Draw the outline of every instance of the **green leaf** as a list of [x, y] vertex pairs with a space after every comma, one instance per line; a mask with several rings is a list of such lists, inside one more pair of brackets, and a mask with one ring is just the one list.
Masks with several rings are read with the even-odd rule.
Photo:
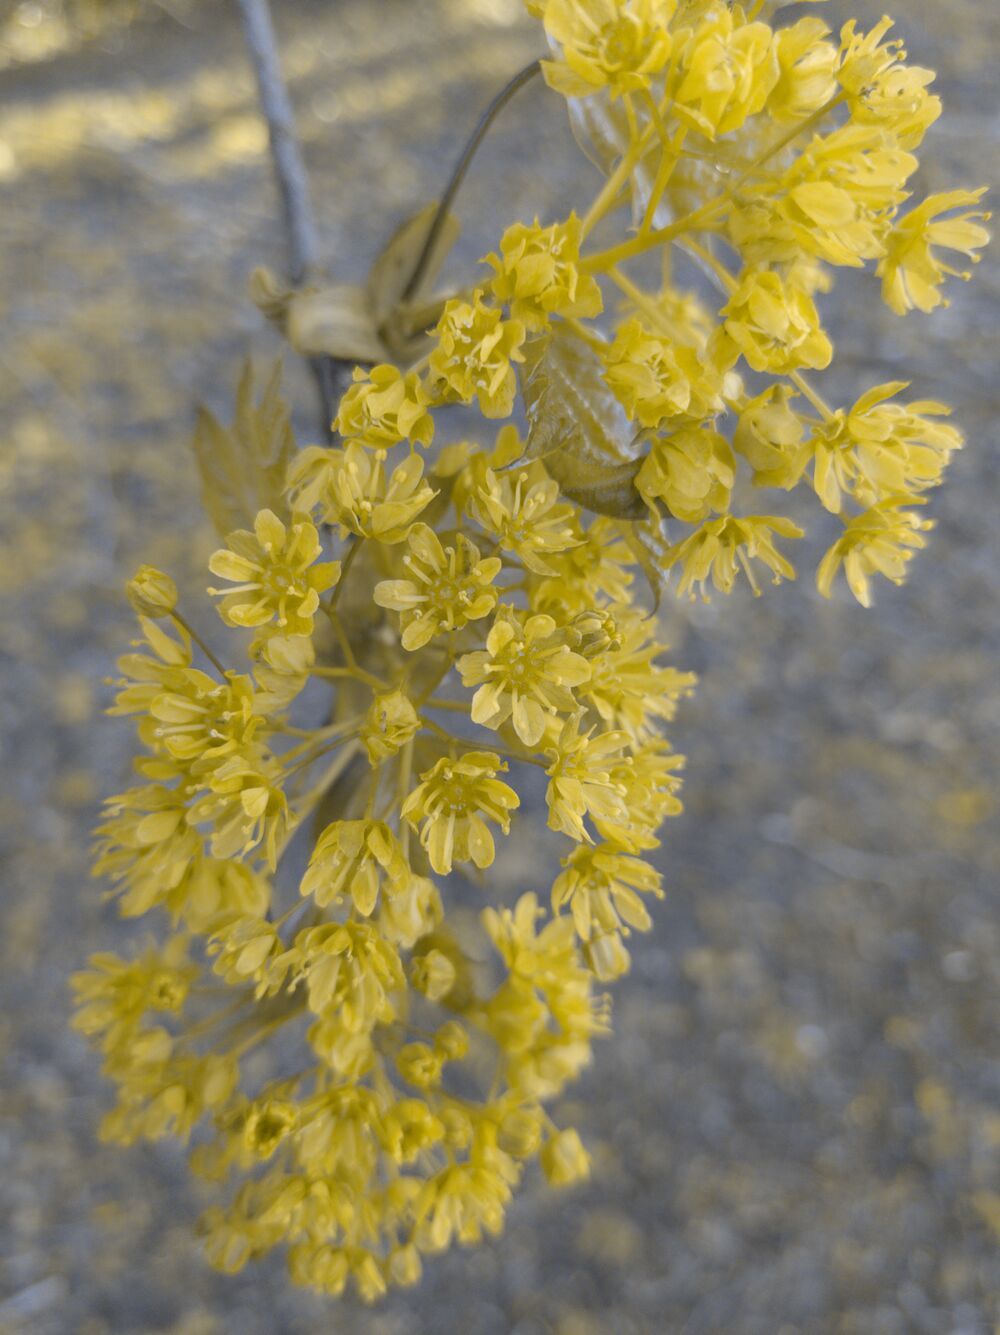
[[244, 363], [237, 392], [234, 426], [225, 429], [205, 406], [198, 407], [193, 443], [201, 484], [203, 506], [222, 538], [238, 528], [252, 528], [256, 512], [267, 507], [283, 518], [289, 513], [283, 493], [288, 464], [295, 447], [288, 405], [280, 395], [281, 361], [276, 361], [257, 405], [254, 401], [254, 372], [249, 358]]
[[640, 450], [629, 418], [604, 381], [602, 361], [595, 348], [560, 324], [548, 335], [531, 341], [524, 346], [525, 359], [520, 371], [528, 422], [527, 458], [541, 458], [565, 495], [584, 508], [619, 519], [638, 519], [648, 511], [634, 484], [641, 464]]

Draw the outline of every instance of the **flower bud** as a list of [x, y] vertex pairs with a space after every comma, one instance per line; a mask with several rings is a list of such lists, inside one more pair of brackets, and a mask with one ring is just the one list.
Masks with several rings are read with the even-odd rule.
[[448, 994], [455, 982], [456, 972], [451, 960], [439, 950], [433, 949], [415, 960], [412, 967], [411, 975], [413, 986], [431, 1001], [439, 1001]]
[[551, 1137], [542, 1148], [540, 1158], [543, 1170], [549, 1183], [554, 1186], [566, 1186], [587, 1178], [590, 1170], [590, 1159], [575, 1129], [568, 1128]]
[[126, 593], [132, 607], [138, 614], [157, 619], [169, 616], [173, 611], [177, 603], [178, 593], [175, 583], [167, 574], [151, 566], [141, 565], [131, 580], [126, 585]]

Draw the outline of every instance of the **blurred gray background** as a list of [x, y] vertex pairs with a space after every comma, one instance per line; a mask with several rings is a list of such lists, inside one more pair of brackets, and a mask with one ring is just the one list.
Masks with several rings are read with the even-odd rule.
[[[873, 380], [913, 379], [916, 395], [950, 400], [970, 440], [931, 507], [939, 526], [904, 590], [883, 586], [868, 614], [845, 596], [824, 604], [810, 584], [823, 533], [800, 558], [800, 584], [665, 613], [677, 660], [704, 677], [673, 733], [689, 760], [685, 817], [671, 823], [660, 857], [668, 893], [616, 994], [616, 1033], [562, 1108], [594, 1150], [595, 1174], [585, 1189], [555, 1195], [530, 1175], [498, 1242], [432, 1262], [421, 1286], [372, 1310], [291, 1290], [278, 1258], [226, 1280], [206, 1268], [191, 1228], [205, 1200], [169, 1144], [126, 1151], [97, 1144], [94, 1127], [109, 1099], [94, 1058], [68, 1028], [67, 976], [92, 952], [132, 938], [87, 874], [89, 832], [100, 796], [128, 781], [129, 728], [103, 718], [104, 678], [132, 631], [121, 583], [141, 559], [169, 567], [191, 596], [201, 589], [212, 536], [200, 514], [188, 439], [196, 399], [227, 419], [241, 356], [278, 350], [244, 292], [252, 265], [285, 262], [265, 139], [231, 6], [176, 5], [77, 45], [42, 3], [0, 9], [0, 543], [2, 794], [0, 801], [0, 1330], [20, 1335], [360, 1333], [367, 1335], [984, 1335], [1000, 1329], [1000, 1071], [998, 1059], [1000, 658], [996, 253], [940, 317], [900, 321], [880, 305], [871, 278], [844, 280], [831, 304], [840, 357], [825, 384], [844, 401]], [[333, 274], [358, 277], [399, 220], [436, 194], [466, 129], [497, 86], [538, 51], [538, 33], [514, 0], [279, 0], [278, 24]], [[1000, 8], [991, 0], [897, 0], [894, 11], [914, 59], [939, 69], [948, 110], [925, 144], [923, 182], [930, 189], [995, 182], [1000, 151]], [[537, 85], [521, 95], [485, 148], [459, 201], [466, 268], [514, 217], [559, 214], [594, 191], [597, 178], [572, 144], [559, 100]], [[314, 439], [311, 385], [290, 357], [289, 382], [301, 406], [300, 441]], [[878, 18], [882, 3], [833, 1], [817, 9], [829, 22]]]

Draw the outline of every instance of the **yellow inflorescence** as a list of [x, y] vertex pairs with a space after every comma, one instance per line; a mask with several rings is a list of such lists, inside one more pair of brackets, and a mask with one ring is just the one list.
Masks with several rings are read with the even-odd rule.
[[[202, 1223], [210, 1259], [225, 1271], [284, 1244], [293, 1280], [336, 1294], [351, 1281], [365, 1300], [419, 1279], [423, 1256], [496, 1232], [529, 1159], [557, 1186], [585, 1177], [589, 1159], [576, 1130], [555, 1127], [544, 1107], [581, 1071], [611, 1016], [601, 987], [629, 969], [628, 934], [649, 929], [661, 878], [648, 860], [664, 818], [677, 814], [680, 760], [662, 733], [694, 679], [663, 662], [654, 622], [636, 603], [645, 576], [675, 571], [680, 594], [795, 576], [784, 546], [803, 533], [789, 518], [743, 504], [748, 487], [814, 491], [819, 515], [841, 527], [817, 574], [824, 595], [840, 571], [865, 605], [876, 573], [900, 584], [929, 524], [919, 511], [962, 439], [936, 401], [904, 402], [902, 383], [871, 386], [850, 407], [829, 407], [807, 377], [834, 357], [819, 311], [836, 268], [871, 265], [894, 312], [935, 309], [955, 253], [974, 259], [986, 240], [978, 190], [934, 196], [907, 210], [915, 149], [940, 110], [928, 72], [908, 66], [885, 21], [867, 34], [848, 24], [838, 39], [813, 15], [778, 25], [767, 0], [533, 0], [551, 43], [543, 74], [582, 126], [597, 124], [606, 181], [586, 216], [509, 227], [476, 286], [441, 306], [430, 352], [416, 366], [359, 368], [336, 413], [337, 445], [302, 450], [275, 500], [210, 559], [218, 614], [233, 632], [217, 655], [183, 619], [170, 578], [144, 566], [128, 587], [142, 637], [124, 659], [114, 712], [137, 719], [139, 783], [107, 802], [95, 870], [114, 882], [124, 916], [163, 910], [174, 931], [129, 961], [102, 954], [76, 980], [79, 1028], [99, 1046], [119, 1097], [103, 1128], [110, 1139], [193, 1138], [192, 1168], [234, 1187]], [[486, 871], [524, 812], [531, 782], [544, 790], [553, 854], [547, 893], [536, 882], [511, 906], [491, 906]], [[520, 375], [529, 412], [526, 437], [510, 422], [489, 445], [439, 440], [448, 404], [475, 405], [484, 420], [513, 414]], [[599, 453], [624, 421], [628, 449]], [[454, 906], [482, 901], [480, 930]], [[276, 1055], [269, 1068], [248, 1060], [265, 1043]]]

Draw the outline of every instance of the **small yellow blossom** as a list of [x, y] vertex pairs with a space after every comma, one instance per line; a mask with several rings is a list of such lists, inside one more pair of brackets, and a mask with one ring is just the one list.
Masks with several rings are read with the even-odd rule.
[[576, 704], [572, 689], [589, 679], [592, 670], [586, 660], [573, 651], [551, 617], [543, 613], [525, 617], [513, 609], [501, 608], [487, 637], [485, 650], [464, 655], [457, 663], [464, 687], [478, 686], [471, 706], [471, 721], [495, 730], [510, 718], [517, 737], [528, 747], [540, 742], [549, 720], [559, 712], [574, 711]]
[[162, 618], [171, 614], [176, 606], [178, 598], [178, 593], [176, 585], [169, 575], [149, 565], [141, 565], [126, 587], [126, 593], [132, 607], [139, 615], [154, 618]]
[[611, 981], [627, 969], [630, 958], [618, 939], [632, 928], [647, 932], [653, 924], [641, 894], [662, 897], [659, 872], [643, 860], [626, 854], [613, 845], [603, 844], [591, 847], [582, 844], [562, 863], [565, 869], [552, 887], [552, 905], [555, 912], [569, 904], [577, 934], [585, 944], [585, 955], [599, 981]]
[[357, 367], [353, 374], [353, 383], [341, 400], [334, 426], [345, 439], [356, 439], [370, 448], [387, 449], [406, 439], [414, 444], [429, 445], [433, 439], [434, 423], [429, 411], [430, 397], [415, 373], [404, 373], [394, 366], [382, 363], [367, 371]]
[[476, 289], [470, 302], [455, 300], [447, 302], [435, 332], [438, 342], [430, 360], [430, 370], [437, 392], [464, 403], [476, 399], [483, 416], [490, 419], [508, 417], [512, 410], [517, 386], [513, 363], [524, 360], [520, 348], [525, 338], [525, 325], [519, 320], [502, 321], [500, 310], [483, 304], [481, 289]]
[[420, 837], [433, 868], [438, 874], [448, 874], [456, 862], [472, 861], [479, 869], [492, 865], [496, 847], [485, 819], [497, 823], [505, 834], [510, 831], [510, 812], [521, 804], [515, 791], [495, 776], [508, 768], [495, 753], [468, 750], [458, 759], [443, 758], [421, 776], [421, 782], [402, 804], [402, 817], [415, 828], [422, 825]]
[[316, 562], [323, 550], [315, 526], [305, 518], [296, 518], [288, 528], [271, 510], [263, 510], [257, 514], [253, 533], [242, 529], [228, 535], [228, 548], [215, 551], [208, 564], [213, 574], [236, 585], [232, 590], [209, 589], [210, 593], [223, 599], [218, 611], [225, 622], [233, 626], [256, 628], [273, 623], [285, 635], [310, 635], [320, 595], [339, 581], [341, 562]]
[[812, 115], [833, 98], [837, 90], [835, 75], [839, 61], [837, 46], [825, 40], [831, 31], [821, 19], [810, 16], [779, 30], [775, 36], [775, 47], [779, 69], [779, 77], [767, 100], [767, 112], [777, 123], [791, 125]]
[[300, 888], [301, 895], [311, 895], [319, 907], [341, 902], [345, 894], [349, 895], [357, 912], [368, 918], [374, 911], [382, 881], [388, 881], [387, 893], [392, 894], [392, 885], [400, 884], [409, 875], [409, 867], [396, 838], [385, 822], [371, 820], [341, 821], [330, 823], [318, 838]]
[[711, 140], [737, 129], [750, 117], [763, 109], [780, 73], [773, 32], [766, 23], [744, 21], [741, 10], [733, 11], [727, 6], [714, 5], [687, 35], [680, 56], [678, 81], [673, 89], [676, 114], [687, 124]]
[[614, 826], [627, 822], [628, 816], [624, 800], [625, 788], [611, 776], [611, 766], [620, 759], [629, 737], [622, 731], [610, 731], [594, 735], [594, 729], [580, 733], [580, 716], [575, 716], [565, 722], [558, 737], [546, 752], [551, 762], [545, 773], [551, 778], [545, 795], [549, 810], [548, 826], [579, 841], [594, 842], [584, 822], [587, 816]]
[[677, 590], [680, 595], [693, 591], [694, 586], [700, 585], [702, 598], [707, 599], [706, 584], [710, 577], [718, 591], [730, 592], [739, 570], [743, 570], [755, 594], [760, 592], [751, 561], [760, 560], [772, 571], [774, 584], [785, 578], [794, 578], [794, 568], [774, 545], [774, 535], [792, 538], [803, 537], [803, 531], [789, 519], [773, 516], [725, 516], [708, 522], [670, 550], [666, 559], [667, 569], [680, 563], [683, 573]]
[[483, 558], [475, 544], [460, 533], [453, 545], [443, 546], [433, 530], [423, 524], [416, 524], [408, 535], [409, 552], [402, 561], [412, 578], [381, 581], [375, 588], [373, 596], [377, 606], [400, 612], [403, 648], [412, 651], [422, 648], [436, 635], [457, 629], [490, 613], [496, 604], [497, 592], [491, 586], [502, 565], [499, 557]]
[[250, 742], [263, 720], [256, 712], [253, 687], [249, 677], [229, 673], [223, 683], [196, 668], [181, 668], [173, 677], [169, 689], [156, 695], [149, 705], [149, 713], [157, 725], [152, 731], [154, 737], [161, 742], [172, 757], [180, 761], [221, 758]]
[[518, 556], [532, 572], [549, 575], [556, 573], [549, 556], [578, 545], [580, 541], [573, 524], [573, 507], [561, 500], [558, 484], [547, 475], [542, 464], [536, 461], [523, 470], [498, 472], [487, 469], [481, 482], [472, 493], [468, 502], [469, 511], [488, 533], [494, 536], [503, 549]]
[[566, 221], [543, 228], [536, 219], [532, 227], [518, 223], [507, 229], [501, 240], [500, 255], [492, 254], [485, 260], [496, 270], [491, 286], [493, 294], [500, 302], [509, 304], [512, 318], [521, 322], [527, 330], [544, 329], [552, 315], [592, 318], [601, 312], [603, 306], [600, 289], [594, 277], [579, 270], [580, 220], [572, 213]]
[[590, 1159], [576, 1131], [570, 1128], [559, 1132], [548, 1140], [542, 1147], [541, 1162], [547, 1181], [554, 1186], [565, 1186], [574, 1184], [590, 1176]]
[[895, 382], [875, 387], [860, 398], [848, 412], [838, 412], [819, 425], [809, 445], [814, 453], [814, 488], [826, 509], [836, 514], [842, 509], [842, 493], [855, 496], [864, 506], [891, 496], [922, 491], [938, 484], [951, 454], [963, 445], [961, 434], [953, 427], [936, 419], [950, 415], [948, 407], [938, 402], [922, 401], [907, 405], [889, 402], [906, 384]]
[[374, 696], [364, 721], [360, 735], [371, 764], [375, 766], [396, 755], [415, 735], [421, 727], [420, 719], [412, 702], [403, 690], [397, 688]]
[[696, 348], [653, 333], [633, 318], [621, 326], [605, 357], [607, 382], [628, 413], [646, 428], [658, 428], [666, 419], [688, 418], [700, 421], [724, 409], [721, 378]]
[[[958, 190], [930, 196], [894, 225], [887, 239], [886, 252], [878, 266], [884, 300], [900, 316], [914, 309], [928, 313], [948, 303], [938, 290], [948, 276], [969, 279], [971, 271], [954, 269], [935, 254], [935, 246], [967, 255], [974, 263], [980, 261], [977, 251], [989, 243], [989, 233], [980, 223], [990, 220], [990, 213], [979, 210], [969, 210], [965, 206], [979, 203], [987, 191], [983, 188], [975, 191]], [[940, 217], [957, 209], [966, 210], [948, 218]]]
[[670, 24], [677, 6], [675, 0], [549, 0], [544, 13], [545, 32], [561, 47], [561, 60], [542, 62], [543, 73], [550, 86], [568, 97], [583, 97], [605, 87], [613, 98], [649, 87], [651, 78], [661, 72], [669, 59], [673, 45]]
[[288, 832], [293, 821], [282, 785], [281, 769], [275, 759], [259, 749], [251, 748], [225, 757], [218, 763], [208, 762], [210, 767], [204, 775], [207, 790], [193, 805], [189, 817], [192, 825], [211, 821], [213, 828], [211, 845], [214, 857], [244, 856], [262, 844], [268, 864], [272, 869], [276, 866], [278, 844]]
[[423, 460], [414, 453], [398, 463], [387, 480], [384, 449], [373, 450], [352, 439], [342, 451], [311, 447], [301, 453], [289, 475], [289, 488], [296, 505], [310, 511], [317, 507], [323, 522], [339, 525], [342, 535], [348, 533], [390, 544], [403, 541], [416, 518], [432, 501], [436, 493], [423, 478]]
[[740, 414], [733, 436], [733, 448], [747, 460], [753, 470], [755, 485], [777, 487], [789, 490], [798, 484], [810, 456], [806, 426], [792, 405], [795, 394], [787, 385], [773, 385], [745, 404]]
[[682, 427], [670, 435], [655, 437], [636, 479], [637, 488], [647, 502], [662, 500], [671, 514], [685, 522], [696, 523], [713, 511], [718, 512], [727, 509], [736, 474], [734, 457], [728, 440], [715, 430], [692, 427]]
[[733, 360], [741, 354], [754, 371], [782, 374], [805, 367], [821, 369], [829, 365], [832, 358], [832, 345], [821, 327], [815, 305], [806, 292], [785, 282], [777, 272], [751, 270], [744, 275], [723, 311], [725, 335], [733, 346]]
[[907, 567], [915, 552], [927, 544], [923, 532], [933, 527], [933, 521], [923, 520], [915, 512], [901, 508], [907, 504], [920, 503], [918, 498], [907, 497], [902, 499], [885, 499], [849, 521], [842, 535], [824, 556], [817, 573], [817, 585], [823, 596], [830, 597], [837, 572], [843, 565], [849, 588], [859, 603], [866, 607], [871, 605], [870, 577], [879, 573], [898, 586], [905, 581]]

